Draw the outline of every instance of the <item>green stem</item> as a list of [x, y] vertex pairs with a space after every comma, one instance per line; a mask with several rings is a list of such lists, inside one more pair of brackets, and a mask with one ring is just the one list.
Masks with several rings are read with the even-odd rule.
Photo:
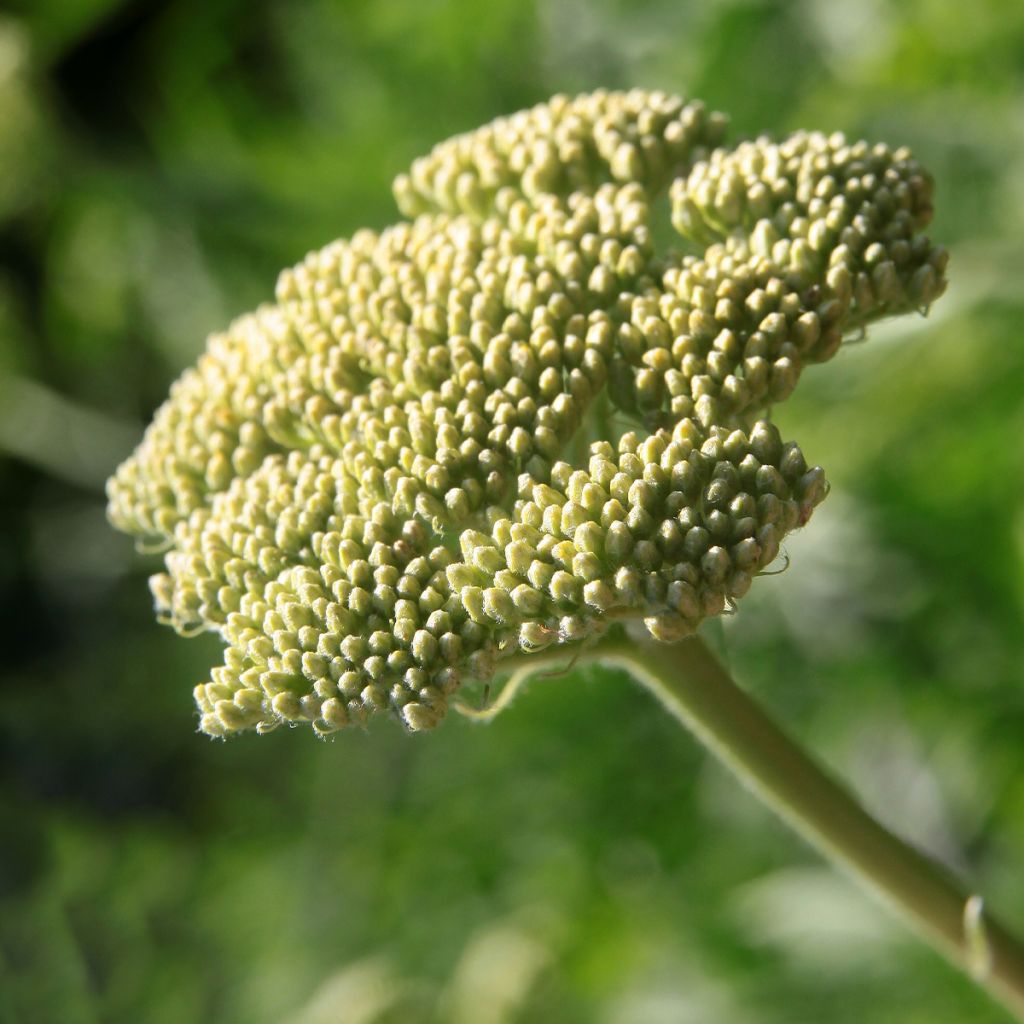
[[928, 942], [1005, 1005], [1020, 1020], [1024, 1021], [1024, 945], [984, 909], [980, 896], [968, 892], [944, 869], [876, 822], [846, 789], [835, 782], [813, 759], [779, 729], [753, 699], [740, 689], [700, 639], [692, 638], [678, 645], [645, 644], [618, 637], [604, 640], [590, 652], [590, 659], [622, 668], [648, 688], [694, 735], [738, 776], [740, 780], [819, 851], [878, 895]]

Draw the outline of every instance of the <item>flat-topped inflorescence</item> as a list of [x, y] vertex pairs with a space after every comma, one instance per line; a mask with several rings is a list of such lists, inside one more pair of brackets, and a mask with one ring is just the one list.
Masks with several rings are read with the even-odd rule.
[[[678, 640], [742, 595], [825, 494], [824, 476], [766, 418], [771, 405], [788, 397], [806, 364], [831, 358], [845, 335], [881, 317], [926, 308], [944, 289], [945, 254], [921, 234], [931, 215], [931, 181], [907, 152], [811, 133], [720, 148], [725, 118], [662, 93], [630, 92], [563, 97], [443, 143], [394, 183], [399, 207], [412, 220], [329, 245], [279, 277], [275, 300], [210, 338], [205, 355], [176, 382], [137, 450], [109, 482], [109, 518], [120, 528], [166, 547], [166, 571], [151, 580], [158, 614], [182, 632], [213, 629], [226, 643], [224, 662], [196, 692], [203, 731], [216, 735], [306, 720], [321, 734], [391, 709], [413, 730], [436, 725], [460, 682], [490, 677], [506, 656], [590, 641], [616, 620], [641, 619], [655, 639]], [[654, 250], [652, 202], [664, 189], [689, 255]]]

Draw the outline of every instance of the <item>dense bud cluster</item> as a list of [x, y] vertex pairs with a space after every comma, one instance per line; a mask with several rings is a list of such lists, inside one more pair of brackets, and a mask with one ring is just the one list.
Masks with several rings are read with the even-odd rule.
[[[331, 244], [280, 276], [274, 302], [234, 322], [175, 385], [137, 450], [109, 482], [109, 516], [118, 527], [166, 547], [166, 571], [151, 580], [158, 614], [180, 631], [215, 630], [227, 643], [224, 662], [196, 692], [203, 730], [214, 735], [305, 720], [323, 734], [390, 708], [413, 730], [433, 726], [462, 680], [487, 678], [510, 655], [587, 642], [616, 620], [637, 619], [659, 640], [677, 640], [742, 595], [825, 494], [824, 476], [764, 418], [771, 404], [789, 396], [805, 364], [830, 358], [846, 334], [879, 317], [926, 307], [943, 289], [944, 254], [920, 234], [931, 213], [929, 179], [907, 152], [803, 132], [778, 143], [762, 139], [721, 150], [724, 118], [670, 96], [635, 91], [560, 98], [440, 145], [394, 184], [399, 206], [413, 220]], [[673, 226], [700, 254], [657, 253], [652, 242], [652, 202], [667, 186]]]

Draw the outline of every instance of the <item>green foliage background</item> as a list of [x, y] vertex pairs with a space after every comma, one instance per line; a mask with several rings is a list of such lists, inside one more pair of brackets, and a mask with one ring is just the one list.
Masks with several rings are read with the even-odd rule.
[[0, 1020], [7, 1022], [176, 1022], [738, 1024], [999, 1022], [1006, 1017], [767, 815], [641, 692], [615, 673], [583, 672], [539, 682], [490, 728], [451, 718], [437, 733], [410, 738], [388, 722], [324, 743], [287, 731], [220, 744], [196, 735], [190, 689], [213, 659], [213, 639], [184, 642], [152, 622], [144, 579], [152, 564], [104, 524], [102, 483], [208, 331], [269, 296], [276, 271], [334, 237], [394, 220], [390, 178], [437, 140], [563, 91], [641, 85], [697, 95], [734, 116], [732, 137], [811, 126], [911, 145], [939, 181], [935, 234], [952, 250], [951, 289], [926, 320], [889, 324], [807, 377], [777, 419], [831, 475], [833, 495], [789, 547], [791, 569], [759, 584], [718, 636], [741, 679], [861, 794], [879, 816], [974, 880], [1007, 917], [1024, 926], [1024, 346], [1024, 6], [1012, 0], [777, 0], [597, 0], [409, 0], [277, 2], [246, 0], [11, 0], [0, 23], [0, 679]]

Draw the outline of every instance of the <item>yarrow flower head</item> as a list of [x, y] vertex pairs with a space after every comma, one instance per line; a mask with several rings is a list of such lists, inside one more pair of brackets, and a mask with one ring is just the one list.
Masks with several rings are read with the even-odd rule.
[[[792, 391], [804, 367], [834, 356], [844, 337], [881, 317], [926, 308], [943, 291], [946, 254], [920, 233], [931, 217], [931, 180], [907, 151], [806, 132], [723, 148], [724, 116], [661, 92], [600, 92], [552, 101], [442, 143], [394, 182], [404, 222], [331, 244], [280, 275], [275, 300], [213, 335], [199, 362], [175, 383], [138, 448], [108, 483], [109, 515], [116, 527], [166, 547], [166, 570], [150, 581], [159, 617], [183, 633], [212, 629], [226, 642], [224, 660], [195, 691], [203, 730], [213, 736], [304, 721], [324, 735], [388, 709], [414, 731], [436, 725], [462, 681], [488, 679], [508, 656], [588, 643], [613, 622], [636, 618], [659, 641], [677, 640], [742, 596], [826, 494], [824, 475], [766, 417]], [[653, 242], [663, 194], [681, 249], [660, 251]]]

